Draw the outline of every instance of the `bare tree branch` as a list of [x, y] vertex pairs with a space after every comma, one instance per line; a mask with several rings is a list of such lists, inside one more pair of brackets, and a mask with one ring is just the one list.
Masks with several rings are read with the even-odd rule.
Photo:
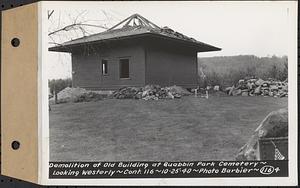
[[48, 10], [48, 21], [54, 12], [54, 10]]
[[80, 23], [76, 23], [72, 24], [65, 26], [62, 28], [56, 30], [49, 33], [48, 32], [48, 36], [50, 36], [62, 31], [69, 31], [73, 29], [75, 30], [77, 28], [81, 29], [79, 30], [83, 29], [82, 26], [93, 27], [101, 28], [104, 29], [108, 29], [107, 27], [99, 25], [88, 24]]
[[113, 18], [108, 14], [104, 11], [102, 11], [102, 16], [93, 16], [87, 14], [89, 13], [87, 10], [71, 12], [63, 12], [59, 11], [49, 10], [48, 13], [48, 17], [52, 27], [49, 27], [48, 35], [49, 39], [49, 45], [63, 45], [63, 42], [77, 38], [84, 37], [89, 35], [94, 34], [100, 31], [106, 30], [109, 28], [104, 24], [108, 21]]

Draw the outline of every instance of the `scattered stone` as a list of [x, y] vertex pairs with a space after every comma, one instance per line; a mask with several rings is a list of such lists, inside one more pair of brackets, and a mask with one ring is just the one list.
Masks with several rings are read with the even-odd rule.
[[219, 85], [215, 85], [214, 87], [214, 91], [219, 91], [220, 90], [220, 86]]
[[226, 89], [225, 87], [225, 91], [228, 95], [229, 93], [229, 91], [233, 88], [231, 87], [227, 87]]
[[230, 95], [234, 95], [232, 94], [235, 88], [234, 85], [233, 85], [230, 90], [228, 94]]
[[247, 91], [243, 91], [241, 95], [242, 96], [249, 96], [249, 92]]
[[191, 93], [185, 89], [179, 86], [161, 87], [158, 85], [147, 85], [144, 87], [138, 87], [140, 88], [134, 87], [125, 87], [118, 90], [113, 93], [113, 97], [119, 99], [137, 99], [150, 100], [167, 99], [171, 99], [180, 98], [183, 96], [187, 95], [191, 95], [193, 93]]
[[124, 88], [120, 88], [117, 92], [116, 90], [113, 94], [113, 97], [119, 99], [131, 99], [136, 97], [140, 97], [142, 90], [140, 88], [134, 87], [122, 87]]
[[249, 79], [243, 79], [239, 80], [236, 86], [232, 86], [230, 91], [230, 87], [226, 88], [227, 94], [235, 96], [239, 95], [246, 96], [257, 96], [261, 95], [262, 96], [279, 97], [283, 97], [287, 96], [288, 90], [288, 85], [287, 80], [283, 81], [284, 82], [273, 80], [275, 79], [269, 79], [265, 81], [261, 79], [256, 79], [253, 78]]
[[259, 78], [255, 83], [257, 86], [261, 86], [264, 82], [265, 81]]
[[241, 89], [237, 89], [232, 91], [232, 95], [235, 96], [240, 95], [242, 93]]
[[261, 93], [261, 86], [259, 86], [255, 88], [254, 93], [256, 95], [262, 94]]

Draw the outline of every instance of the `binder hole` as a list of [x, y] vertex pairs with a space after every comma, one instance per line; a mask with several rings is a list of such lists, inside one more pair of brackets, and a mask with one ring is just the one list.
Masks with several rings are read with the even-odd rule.
[[20, 44], [20, 40], [17, 38], [13, 38], [11, 41], [11, 45], [14, 47], [18, 47]]
[[15, 150], [19, 149], [20, 145], [20, 142], [16, 141], [13, 141], [11, 145], [14, 150]]

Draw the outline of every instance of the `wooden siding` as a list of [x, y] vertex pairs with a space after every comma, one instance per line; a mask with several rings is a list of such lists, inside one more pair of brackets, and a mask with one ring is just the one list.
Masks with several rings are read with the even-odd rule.
[[195, 87], [197, 84], [197, 52], [192, 49], [189, 49], [179, 46], [175, 48], [172, 46], [165, 43], [163, 44], [158, 42], [154, 45], [148, 45], [145, 51], [146, 57], [146, 84], [157, 84], [163, 86], [179, 85], [187, 88], [191, 87]]
[[[177, 85], [189, 88], [197, 86], [197, 53], [195, 48], [192, 48], [181, 43], [176, 43], [158, 38], [144, 38], [137, 40], [116, 41], [113, 43], [102, 43], [101, 46], [93, 46], [77, 47], [72, 53], [73, 86], [90, 89], [115, 89], [126, 86], [143, 86], [147, 84], [157, 84], [163, 86]], [[120, 67], [119, 60], [122, 58], [130, 58], [130, 63], [129, 67], [130, 73], [130, 79], [120, 79]], [[101, 60], [103, 59], [108, 60], [108, 75], [102, 75]]]
[[[72, 53], [73, 86], [78, 87], [90, 89], [115, 89], [126, 86], [141, 86], [145, 85], [145, 66], [144, 49], [141, 45], [128, 43], [118, 45], [95, 48], [94, 53], [83, 53], [84, 49], [78, 50]], [[121, 79], [119, 73], [120, 68], [119, 65], [119, 58], [130, 58], [129, 68], [130, 78], [128, 79]], [[102, 75], [101, 66], [101, 59], [108, 59], [108, 75]]]

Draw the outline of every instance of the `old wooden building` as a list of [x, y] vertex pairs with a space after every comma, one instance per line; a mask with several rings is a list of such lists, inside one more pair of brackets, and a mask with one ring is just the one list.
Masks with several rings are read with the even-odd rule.
[[149, 84], [157, 84], [163, 86], [179, 85], [188, 88], [197, 86], [197, 52], [217, 51], [221, 49], [201, 42], [165, 27], [161, 28], [138, 14], [134, 14], [113, 27], [104, 32], [92, 35], [66, 42], [61, 45], [49, 48], [50, 51], [64, 52], [68, 52], [72, 54], [73, 87], [78, 87], [90, 89], [114, 89], [126, 86], [143, 86]]

